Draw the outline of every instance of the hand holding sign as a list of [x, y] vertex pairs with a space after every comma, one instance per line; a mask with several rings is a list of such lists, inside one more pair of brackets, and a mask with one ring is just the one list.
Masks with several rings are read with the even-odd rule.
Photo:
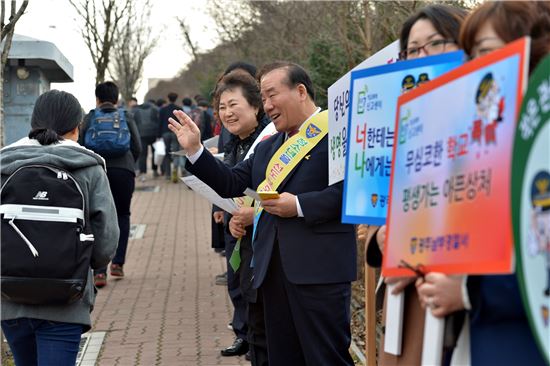
[[453, 312], [464, 309], [464, 304], [462, 298], [462, 286], [463, 276], [448, 276], [443, 273], [432, 272], [425, 275], [424, 279], [418, 278], [416, 285], [421, 305], [423, 308], [430, 307], [432, 314], [436, 317], [443, 317]]

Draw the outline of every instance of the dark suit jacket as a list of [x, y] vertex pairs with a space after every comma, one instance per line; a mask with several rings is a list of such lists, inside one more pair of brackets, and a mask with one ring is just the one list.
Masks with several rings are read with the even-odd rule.
[[[347, 225], [340, 222], [342, 203], [342, 182], [328, 187], [328, 138], [324, 137], [310, 152], [308, 160], [304, 158], [279, 187], [278, 192], [287, 192], [297, 195], [304, 217], [283, 218], [263, 212], [259, 222], [254, 243], [254, 287], [258, 288], [265, 277], [275, 242], [278, 241], [284, 271], [289, 281], [296, 284], [327, 284], [353, 281], [356, 277], [356, 243], [353, 225]], [[187, 163], [187, 169], [210, 186], [223, 197], [232, 197], [241, 196], [246, 188], [256, 189], [265, 178], [266, 167], [271, 157], [284, 142], [285, 134], [279, 133], [258, 144], [253, 155], [248, 159], [230, 169], [205, 150], [194, 164]]]
[[537, 347], [535, 339], [531, 331], [521, 297], [517, 276], [513, 275], [499, 275], [469, 276], [467, 284], [469, 297], [472, 307], [470, 315], [471, 365], [481, 365], [546, 365], [543, 356]]

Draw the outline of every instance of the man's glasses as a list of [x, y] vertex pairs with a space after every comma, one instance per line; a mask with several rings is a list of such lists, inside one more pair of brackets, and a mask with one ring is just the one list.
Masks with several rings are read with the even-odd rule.
[[414, 59], [420, 57], [420, 51], [423, 50], [427, 55], [431, 55], [440, 53], [446, 50], [445, 49], [447, 44], [453, 44], [457, 43], [453, 40], [449, 40], [440, 39], [436, 40], [433, 40], [421, 46], [415, 47], [411, 47], [404, 50], [399, 53], [400, 60]]

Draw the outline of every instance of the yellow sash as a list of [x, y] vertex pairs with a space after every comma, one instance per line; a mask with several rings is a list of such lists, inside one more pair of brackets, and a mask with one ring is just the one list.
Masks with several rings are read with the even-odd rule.
[[[270, 160], [266, 169], [266, 179], [258, 186], [257, 191], [276, 191], [279, 186], [304, 157], [319, 143], [328, 132], [328, 111], [323, 111], [318, 113], [306, 121], [298, 133], [288, 139], [275, 153]], [[264, 209], [258, 204], [255, 205], [257, 215]]]

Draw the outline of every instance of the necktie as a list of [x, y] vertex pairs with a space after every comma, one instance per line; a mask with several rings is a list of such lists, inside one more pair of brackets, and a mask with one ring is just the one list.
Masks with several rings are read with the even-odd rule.
[[229, 262], [230, 265], [235, 273], [236, 273], [239, 268], [241, 263], [240, 248], [241, 238], [239, 238], [230, 257]]

